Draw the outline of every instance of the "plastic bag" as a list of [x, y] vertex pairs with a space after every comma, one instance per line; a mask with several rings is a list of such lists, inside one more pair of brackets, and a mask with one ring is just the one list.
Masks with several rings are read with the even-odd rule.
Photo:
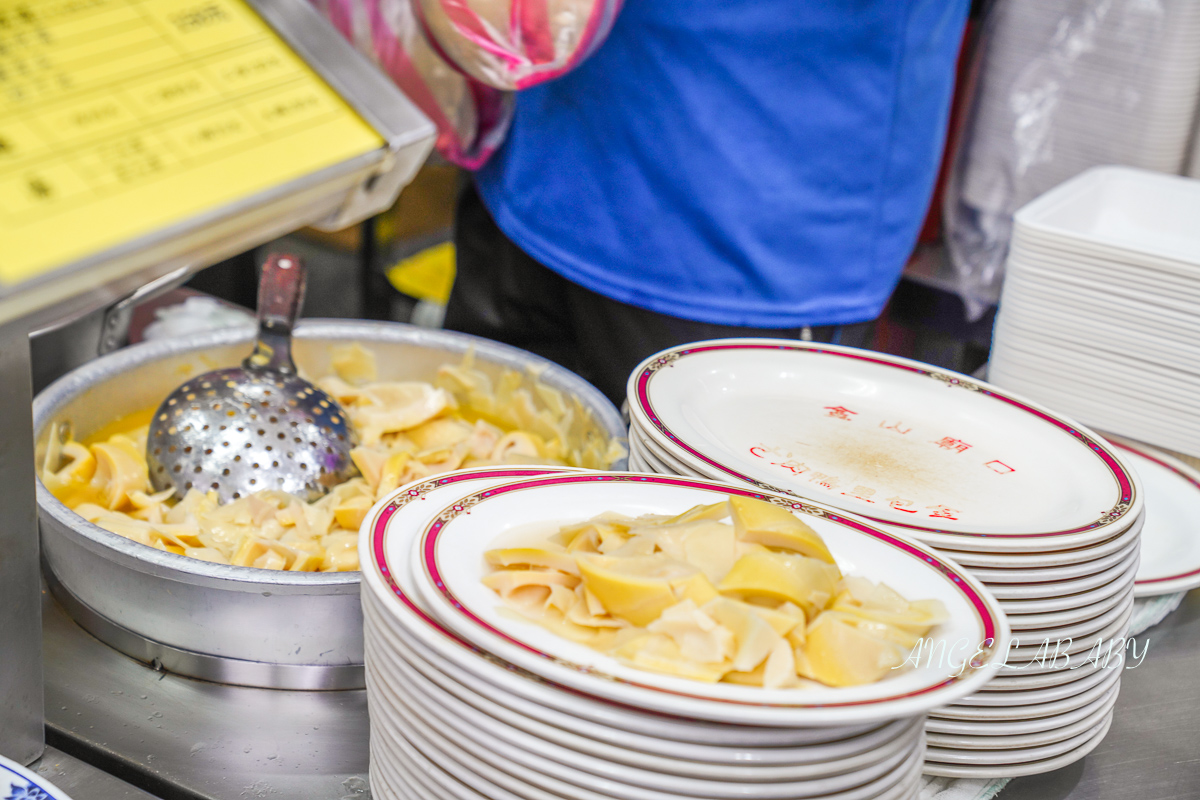
[[555, 78], [573, 69], [594, 52], [608, 35], [624, 0], [411, 0], [431, 41], [435, 43], [441, 56], [466, 74], [487, 85], [504, 90], [520, 90]]
[[1044, 192], [1094, 165], [1120, 164], [1173, 173], [1182, 171], [1200, 91], [1200, 3], [1195, 0], [1007, 0], [995, 3], [985, 22], [974, 72], [974, 100], [959, 140], [944, 204], [945, 242], [958, 279], [958, 289], [973, 320], [998, 301], [1015, 211]]
[[312, 0], [318, 9], [362, 52], [372, 58], [410, 99], [433, 121], [438, 131], [436, 146], [440, 154], [450, 162], [468, 169], [479, 169], [501, 144], [512, 118], [513, 99], [511, 94], [481, 83], [460, 72], [445, 61], [427, 39], [413, 9], [412, 0]]

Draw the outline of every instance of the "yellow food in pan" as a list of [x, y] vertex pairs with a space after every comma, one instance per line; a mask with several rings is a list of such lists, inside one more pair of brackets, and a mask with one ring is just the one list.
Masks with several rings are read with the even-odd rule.
[[155, 493], [149, 479], [145, 447], [151, 408], [106, 427], [92, 442], [76, 442], [65, 428], [53, 431], [39, 475], [52, 494], [82, 517], [110, 531], [155, 548], [216, 563], [294, 571], [358, 571], [357, 530], [374, 502], [403, 484], [445, 471], [492, 464], [552, 464], [604, 468], [624, 454], [618, 442], [579, 436], [578, 423], [585, 410], [556, 390], [535, 381], [531, 392], [520, 373], [506, 371], [494, 386], [486, 374], [476, 369], [470, 352], [460, 365], [441, 368], [435, 383], [378, 381], [374, 355], [357, 344], [337, 349], [331, 362], [335, 373], [315, 382], [343, 405], [359, 441], [351, 456], [361, 475], [339, 485], [318, 501], [307, 503], [283, 492], [265, 491], [219, 506], [215, 493], [204, 494], [194, 489], [180, 500], [170, 490]]
[[734, 496], [724, 503], [697, 507], [675, 517], [605, 515], [560, 529], [554, 536], [533, 546], [494, 549], [484, 555], [493, 570], [482, 579], [515, 611], [558, 634], [610, 654], [635, 667], [710, 682], [722, 681], [771, 688], [801, 687], [811, 682], [837, 687], [874, 683], [903, 665], [916, 641], [948, 617], [939, 600], [909, 601], [884, 584], [842, 574], [821, 537], [787, 509], [764, 501]]

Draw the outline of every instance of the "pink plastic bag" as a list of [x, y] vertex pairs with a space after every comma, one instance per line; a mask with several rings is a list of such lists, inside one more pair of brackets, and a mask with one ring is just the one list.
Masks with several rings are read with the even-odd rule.
[[482, 166], [502, 142], [512, 117], [512, 94], [481, 83], [453, 68], [430, 45], [413, 10], [412, 0], [312, 0], [318, 9], [361, 51], [370, 56], [435, 124], [438, 131], [436, 146], [441, 155], [452, 163], [473, 170]]
[[502, 90], [520, 90], [560, 76], [577, 66], [597, 49], [609, 33], [624, 0], [411, 0], [429, 40], [444, 59], [483, 84]]

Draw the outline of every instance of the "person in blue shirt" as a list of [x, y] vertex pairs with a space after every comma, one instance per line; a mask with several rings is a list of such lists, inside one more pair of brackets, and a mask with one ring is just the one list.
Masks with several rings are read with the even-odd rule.
[[619, 403], [630, 371], [644, 358], [664, 348], [694, 340], [739, 336], [803, 338], [864, 347], [916, 241], [939, 166], [968, 0], [628, 0], [609, 37], [592, 58], [563, 78], [520, 92], [507, 141], [460, 198], [455, 230], [458, 276], [447, 308], [446, 327], [504, 341], [546, 356], [581, 374]]

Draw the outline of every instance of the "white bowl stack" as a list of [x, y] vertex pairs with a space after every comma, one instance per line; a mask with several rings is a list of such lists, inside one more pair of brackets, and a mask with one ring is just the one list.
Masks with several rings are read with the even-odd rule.
[[[639, 670], [503, 612], [498, 598], [479, 582], [486, 569], [481, 553], [509, 530], [542, 531], [609, 511], [626, 513], [677, 512], [736, 493], [767, 497], [762, 493], [701, 480], [530, 467], [484, 468], [440, 476], [401, 489], [371, 509], [360, 533], [371, 740], [371, 787], [374, 797], [428, 800], [679, 800], [683, 798], [833, 798], [837, 800], [909, 800], [916, 797], [924, 758], [923, 716], [930, 709], [969, 695], [996, 672], [1002, 648], [970, 653], [963, 648], [941, 665], [933, 659], [866, 687], [773, 690], [693, 681]], [[1009, 635], [1001, 610], [979, 583], [933, 551], [815, 506], [775, 497], [804, 518], [822, 535], [843, 570], [887, 583], [910, 597], [935, 597], [945, 602], [951, 618], [928, 635], [943, 645]], [[965, 658], [970, 665], [950, 676]]]
[[[1046, 772], [1078, 760], [1097, 745], [1107, 731], [1120, 681], [1121, 649], [1132, 611], [1144, 501], [1140, 483], [1105, 440], [1073, 422], [1004, 390], [914, 361], [832, 345], [768, 339], [730, 339], [694, 343], [660, 353], [639, 366], [629, 380], [631, 469], [724, 480], [825, 503], [871, 519], [872, 524], [918, 539], [961, 564], [997, 597], [1014, 630], [1006, 665], [980, 693], [930, 713], [926, 774], [956, 777], [1006, 777]], [[1114, 649], [1108, 660], [1090, 658], [1098, 640]]]
[[988, 369], [990, 381], [1038, 400], [1098, 428], [1193, 456], [1200, 456], [1200, 181], [1119, 167], [1093, 168], [1051, 191], [1018, 211]]

